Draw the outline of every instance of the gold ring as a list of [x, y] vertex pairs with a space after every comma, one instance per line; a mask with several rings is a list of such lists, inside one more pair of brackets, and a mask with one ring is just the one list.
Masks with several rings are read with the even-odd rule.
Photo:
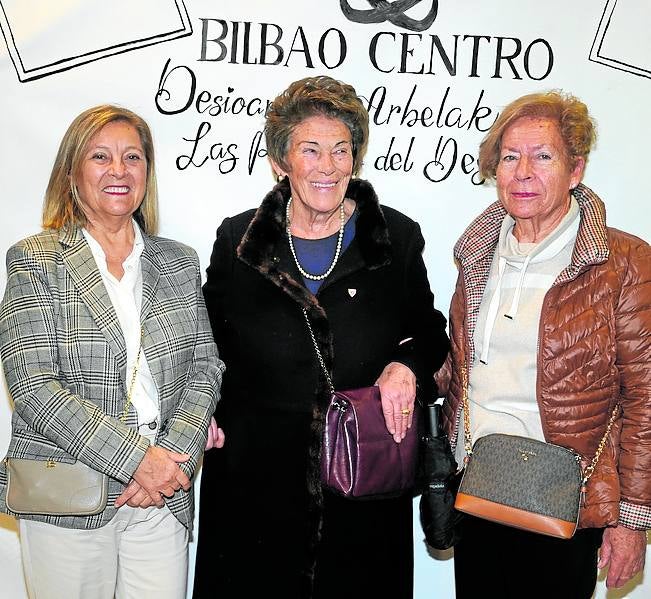
[[405, 408], [401, 410], [401, 414], [406, 415], [410, 414], [411, 410], [409, 408]]

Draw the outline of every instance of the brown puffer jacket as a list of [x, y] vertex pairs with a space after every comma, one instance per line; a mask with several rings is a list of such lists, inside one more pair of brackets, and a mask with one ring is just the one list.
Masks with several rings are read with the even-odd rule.
[[[588, 460], [594, 456], [614, 406], [619, 402], [622, 411], [612, 430], [595, 472], [589, 482], [585, 508], [581, 510], [580, 527], [600, 527], [619, 523], [619, 501], [638, 506], [646, 506], [651, 514], [651, 247], [639, 238], [605, 226], [605, 206], [592, 191], [581, 184], [573, 193], [581, 209], [581, 222], [570, 265], [560, 274], [544, 299], [539, 330], [537, 396], [545, 438], [549, 442], [574, 449]], [[444, 422], [452, 443], [456, 441], [461, 409], [461, 387], [460, 366], [472, 363], [474, 327], [505, 211], [496, 201], [470, 225], [454, 247], [460, 273], [450, 309], [451, 354], [437, 377], [440, 394], [446, 397], [444, 405]]]

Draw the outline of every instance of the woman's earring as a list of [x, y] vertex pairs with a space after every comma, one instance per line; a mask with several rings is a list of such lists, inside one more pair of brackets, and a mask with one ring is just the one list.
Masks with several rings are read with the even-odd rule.
[[280, 182], [284, 179], [286, 175], [281, 174], [277, 173], [276, 176], [276, 180], [278, 183]]

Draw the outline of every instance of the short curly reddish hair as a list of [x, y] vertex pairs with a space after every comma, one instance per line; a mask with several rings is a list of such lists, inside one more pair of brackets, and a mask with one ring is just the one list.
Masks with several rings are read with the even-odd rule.
[[479, 159], [480, 175], [487, 180], [494, 180], [500, 157], [502, 138], [506, 129], [521, 117], [549, 118], [557, 122], [565, 147], [565, 151], [569, 166], [574, 168], [577, 158], [582, 158], [587, 162], [588, 156], [596, 140], [596, 124], [589, 114], [586, 105], [575, 97], [558, 90], [553, 90], [548, 92], [534, 93], [520, 97], [506, 106], [480, 144]]

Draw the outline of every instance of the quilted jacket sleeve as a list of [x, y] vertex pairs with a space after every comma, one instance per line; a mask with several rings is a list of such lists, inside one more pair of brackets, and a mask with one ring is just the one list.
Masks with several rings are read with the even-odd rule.
[[622, 499], [620, 521], [623, 525], [633, 528], [651, 528], [651, 246], [633, 236], [621, 235], [613, 248], [613, 252], [621, 254], [617, 266], [621, 281], [621, 292], [617, 302], [615, 318], [618, 368], [620, 375], [620, 393], [623, 412], [619, 467]]

